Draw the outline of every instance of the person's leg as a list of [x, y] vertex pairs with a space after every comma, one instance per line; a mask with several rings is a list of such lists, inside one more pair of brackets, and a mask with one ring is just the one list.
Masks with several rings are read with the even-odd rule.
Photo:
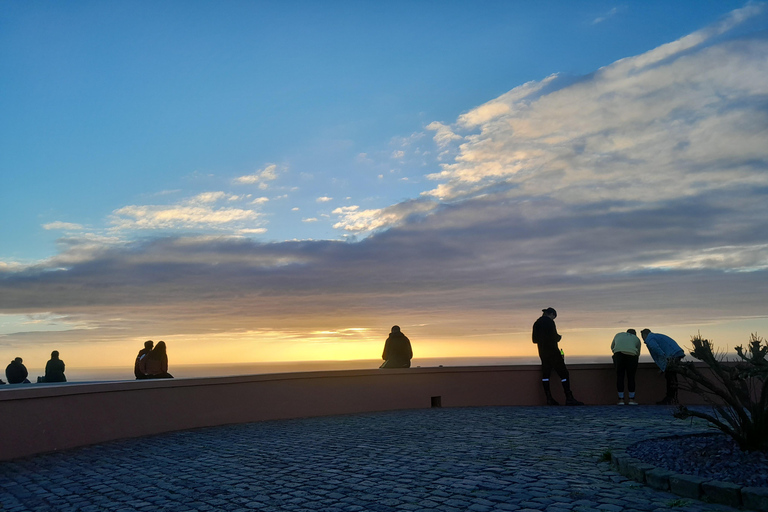
[[628, 385], [630, 404], [635, 405], [636, 378], [636, 374], [639, 360], [639, 356], [627, 356], [627, 373]]
[[616, 371], [616, 386], [620, 405], [624, 403], [624, 381], [626, 366], [625, 358], [625, 354], [620, 353], [616, 353], [613, 355], [613, 359]]
[[551, 393], [550, 378], [552, 367], [552, 363], [550, 355], [539, 346], [537, 345], [538, 350], [541, 363], [542, 373], [542, 386], [545, 393], [547, 405], [560, 405], [553, 397]]
[[551, 392], [550, 379], [552, 368], [550, 361], [546, 359], [542, 359], [542, 384], [545, 394], [547, 402], [547, 405], [560, 405], [553, 397]]
[[666, 383], [666, 393], [665, 397], [661, 401], [657, 402], [657, 405], [669, 405], [675, 403], [677, 395], [677, 390], [678, 386], [676, 373], [667, 368], [664, 372], [664, 375]]
[[569, 373], [562, 356], [558, 354], [558, 357], [554, 369], [560, 378], [566, 398], [566, 405], [584, 405], [583, 403], [575, 399], [571, 390], [570, 384]]

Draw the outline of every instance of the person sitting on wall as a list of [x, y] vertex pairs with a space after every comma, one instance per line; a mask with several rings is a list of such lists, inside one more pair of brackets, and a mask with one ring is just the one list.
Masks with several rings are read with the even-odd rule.
[[625, 332], [621, 332], [615, 335], [611, 344], [612, 356], [616, 370], [617, 379], [618, 405], [625, 405], [624, 392], [624, 377], [626, 373], [629, 395], [629, 405], [637, 405], [635, 399], [636, 383], [635, 378], [639, 360], [639, 356], [641, 348], [641, 341], [636, 335], [636, 329], [629, 329]]
[[391, 332], [386, 340], [382, 358], [384, 362], [379, 368], [409, 368], [411, 364], [411, 360], [413, 356], [410, 340], [402, 333], [399, 326], [396, 325], [391, 328]]
[[67, 380], [64, 374], [65, 368], [65, 364], [59, 357], [59, 352], [55, 350], [51, 353], [51, 358], [47, 363], [45, 369], [45, 375], [42, 380], [42, 382], [66, 382]]
[[154, 343], [152, 340], [149, 340], [144, 343], [144, 348], [139, 351], [135, 361], [134, 372], [136, 379], [143, 379], [147, 376], [141, 371], [140, 367], [140, 363], [141, 359], [151, 351], [153, 347]]
[[669, 368], [669, 361], [678, 361], [685, 356], [683, 349], [671, 338], [665, 335], [658, 333], [653, 333], [648, 329], [642, 329], [641, 335], [654, 361], [663, 373], [666, 381], [666, 396], [656, 405], [669, 405], [677, 403], [678, 387], [678, 382], [677, 373], [673, 371]]
[[28, 372], [21, 357], [16, 357], [6, 368], [5, 372], [9, 384], [29, 383], [28, 376]]
[[166, 345], [164, 341], [159, 341], [155, 347], [148, 353], [143, 356], [140, 361], [140, 370], [146, 379], [174, 378], [168, 371], [168, 361]]

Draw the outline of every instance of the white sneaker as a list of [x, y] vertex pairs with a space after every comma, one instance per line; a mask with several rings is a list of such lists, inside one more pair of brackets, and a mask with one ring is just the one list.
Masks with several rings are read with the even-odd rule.
[[618, 405], [625, 405], [625, 403], [623, 399], [621, 400], [619, 400], [617, 404]]
[[629, 404], [630, 405], [638, 405], [638, 403], [632, 399], [630, 399]]

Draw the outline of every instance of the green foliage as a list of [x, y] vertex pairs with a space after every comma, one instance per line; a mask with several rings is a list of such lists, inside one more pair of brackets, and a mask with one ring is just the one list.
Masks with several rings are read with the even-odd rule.
[[733, 438], [739, 445], [742, 450], [768, 450], [768, 359], [768, 343], [755, 333], [751, 335], [747, 351], [741, 346], [735, 348], [740, 360], [729, 362], [725, 357], [713, 350], [713, 344], [698, 334], [691, 339], [693, 350], [690, 355], [705, 364], [708, 371], [703, 371], [692, 361], [680, 361], [671, 364], [670, 368], [685, 378], [682, 387], [700, 395], [712, 406], [712, 414], [688, 409], [682, 405], [675, 413], [675, 417], [683, 419], [693, 417], [702, 418]]

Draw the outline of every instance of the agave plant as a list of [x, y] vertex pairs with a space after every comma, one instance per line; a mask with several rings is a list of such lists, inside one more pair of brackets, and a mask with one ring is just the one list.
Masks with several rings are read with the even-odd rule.
[[706, 368], [701, 368], [691, 361], [681, 361], [672, 363], [671, 368], [684, 378], [681, 388], [700, 394], [712, 408], [712, 412], [708, 413], [689, 409], [682, 406], [674, 413], [675, 417], [683, 419], [693, 417], [701, 418], [709, 422], [736, 441], [742, 450], [768, 450], [768, 358], [768, 343], [755, 333], [751, 335], [747, 351], [741, 345], [735, 348], [739, 359], [735, 361], [728, 361], [725, 356], [715, 351], [711, 342], [698, 334], [690, 339], [694, 349], [690, 354], [694, 358], [705, 363]]

